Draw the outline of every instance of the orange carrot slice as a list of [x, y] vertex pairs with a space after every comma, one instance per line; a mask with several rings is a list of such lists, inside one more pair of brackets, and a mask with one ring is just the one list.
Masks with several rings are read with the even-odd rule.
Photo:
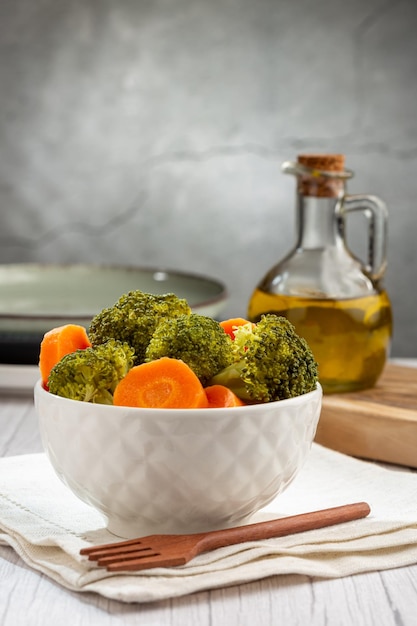
[[208, 406], [207, 398], [203, 387], [198, 377], [186, 363], [180, 360], [167, 357], [162, 358], [135, 366], [127, 374], [119, 383], [114, 392], [113, 399], [114, 405], [148, 408], [203, 408]]
[[215, 384], [207, 387], [205, 389], [206, 396], [208, 401], [209, 408], [224, 408], [231, 407], [244, 406], [245, 404], [235, 393], [228, 388], [224, 386], [219, 384]]
[[47, 387], [47, 383], [51, 369], [62, 359], [62, 357], [79, 349], [84, 349], [91, 346], [86, 330], [83, 326], [72, 324], [68, 324], [60, 327], [56, 327], [45, 333], [40, 345], [39, 366], [42, 382], [45, 387]]
[[250, 323], [249, 321], [243, 318], [237, 317], [221, 321], [220, 324], [227, 334], [234, 340], [234, 332], [237, 327]]

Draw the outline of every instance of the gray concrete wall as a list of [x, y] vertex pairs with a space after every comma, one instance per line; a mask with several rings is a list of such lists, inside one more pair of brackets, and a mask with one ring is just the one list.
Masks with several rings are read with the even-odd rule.
[[0, 0], [0, 262], [95, 262], [166, 267], [206, 274], [224, 280], [232, 295], [225, 314], [245, 315], [248, 298], [263, 273], [289, 250], [294, 238], [294, 179], [280, 174], [281, 163], [303, 151], [345, 152], [348, 165], [356, 174], [348, 189], [351, 193], [369, 192], [382, 196], [390, 209], [387, 286], [394, 305], [395, 329], [392, 354], [396, 356], [417, 356], [416, 310], [417, 160], [417, 3], [413, 0], [52, 0]]

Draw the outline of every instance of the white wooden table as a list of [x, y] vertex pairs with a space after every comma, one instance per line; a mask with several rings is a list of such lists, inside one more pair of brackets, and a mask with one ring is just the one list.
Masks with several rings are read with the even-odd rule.
[[[417, 626], [417, 564], [413, 566], [333, 580], [328, 580], [296, 575], [277, 576], [256, 582], [218, 590], [209, 591], [152, 604], [125, 604], [92, 594], [74, 593], [62, 588], [44, 576], [26, 566], [11, 548], [0, 545], [0, 626], [113, 626], [119, 624], [149, 626], [255, 626], [259, 625], [312, 626], [371, 626]], [[2, 391], [0, 395], [0, 456], [7, 456], [34, 453], [42, 451], [32, 396]]]

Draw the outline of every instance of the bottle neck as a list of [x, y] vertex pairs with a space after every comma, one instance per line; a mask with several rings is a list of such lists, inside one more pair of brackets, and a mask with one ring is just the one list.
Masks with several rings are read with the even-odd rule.
[[343, 236], [342, 228], [343, 228], [342, 222], [339, 216], [342, 197], [318, 197], [297, 193], [297, 248], [308, 249], [319, 249], [340, 244]]

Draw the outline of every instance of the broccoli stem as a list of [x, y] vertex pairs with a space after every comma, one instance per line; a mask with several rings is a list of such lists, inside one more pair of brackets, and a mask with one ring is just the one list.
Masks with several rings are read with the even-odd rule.
[[245, 365], [245, 361], [239, 361], [241, 362], [234, 363], [228, 366], [215, 375], [211, 380], [210, 384], [219, 384], [228, 388], [236, 394], [241, 399], [246, 402], [253, 402], [253, 400], [248, 393], [244, 382], [241, 377], [242, 371]]

